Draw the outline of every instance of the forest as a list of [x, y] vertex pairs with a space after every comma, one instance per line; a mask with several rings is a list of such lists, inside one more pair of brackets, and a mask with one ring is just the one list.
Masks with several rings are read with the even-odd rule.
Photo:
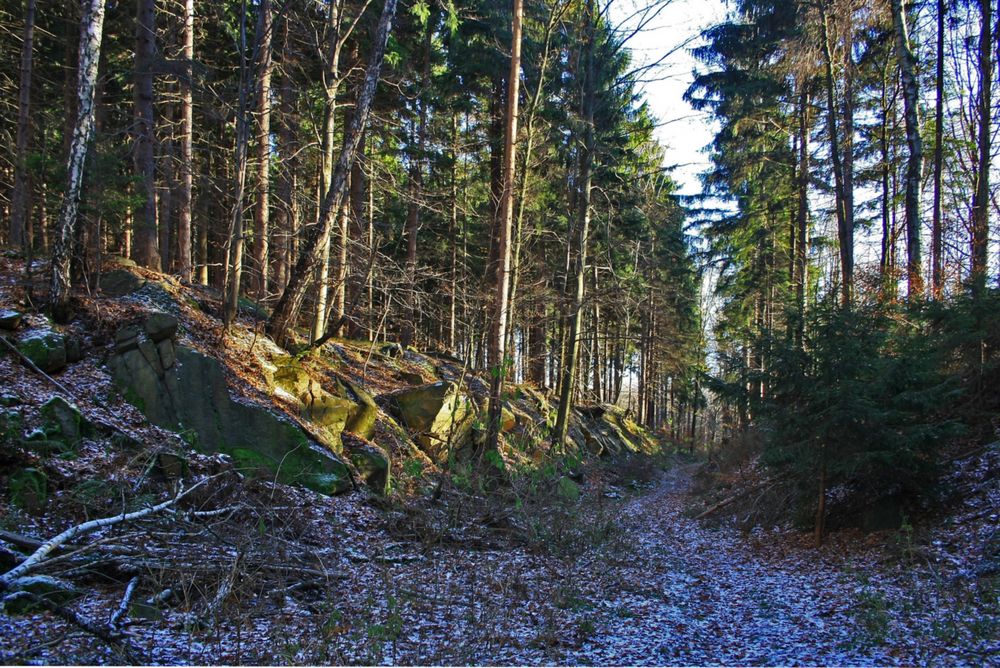
[[[756, 665], [987, 664], [1000, 660], [1000, 55], [1000, 14], [993, 0], [164, 0], [0, 0], [0, 661], [15, 664]], [[676, 123], [689, 115], [711, 138], [696, 156]], [[676, 100], [656, 91], [669, 78], [684, 82]], [[702, 167], [695, 183], [681, 169], [689, 160]]]

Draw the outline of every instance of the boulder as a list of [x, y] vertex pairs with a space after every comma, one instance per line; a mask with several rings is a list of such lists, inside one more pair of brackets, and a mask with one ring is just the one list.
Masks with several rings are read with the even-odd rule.
[[23, 314], [17, 311], [9, 309], [0, 309], [0, 329], [11, 331], [16, 330], [23, 318]]
[[61, 370], [67, 365], [67, 356], [65, 335], [51, 330], [35, 330], [20, 338], [16, 346], [21, 354], [28, 359], [46, 373], [53, 373]]
[[174, 338], [178, 327], [178, 321], [176, 317], [167, 313], [160, 312], [156, 312], [146, 319], [143, 326], [148, 337], [155, 343]]
[[380, 494], [388, 494], [390, 482], [390, 458], [384, 450], [373, 444], [352, 439], [349, 449], [349, 458], [366, 484]]
[[288, 361], [279, 365], [273, 375], [273, 382], [275, 386], [293, 399], [298, 405], [301, 416], [323, 430], [324, 444], [338, 454], [342, 451], [341, 435], [348, 422], [357, 410], [357, 405], [352, 401], [329, 392], [302, 367], [293, 361]]
[[344, 384], [354, 400], [357, 409], [347, 422], [344, 430], [366, 439], [371, 439], [374, 434], [379, 411], [377, 404], [371, 394], [353, 382], [344, 380]]
[[60, 441], [68, 445], [75, 445], [82, 437], [93, 435], [93, 425], [85, 419], [77, 407], [62, 397], [55, 396], [41, 406], [40, 410], [43, 422], [43, 430], [48, 440]]
[[389, 411], [401, 421], [419, 447], [437, 464], [445, 463], [450, 453], [458, 451], [470, 441], [477, 412], [472, 401], [458, 390], [458, 386], [450, 382], [442, 381], [422, 386], [402, 389], [384, 396], [383, 400]]
[[141, 410], [156, 425], [177, 431], [195, 447], [204, 452], [222, 452], [230, 455], [238, 467], [247, 472], [261, 472], [284, 483], [300, 485], [325, 494], [335, 494], [353, 487], [348, 467], [331, 452], [312, 443], [301, 429], [260, 406], [233, 400], [230, 396], [224, 372], [218, 361], [166, 339], [158, 344], [143, 338], [135, 348], [114, 354], [109, 360], [112, 377], [127, 399]]
[[115, 298], [124, 296], [132, 293], [143, 287], [147, 281], [143, 278], [125, 269], [116, 269], [101, 276], [100, 281], [100, 286], [102, 293], [106, 296]]

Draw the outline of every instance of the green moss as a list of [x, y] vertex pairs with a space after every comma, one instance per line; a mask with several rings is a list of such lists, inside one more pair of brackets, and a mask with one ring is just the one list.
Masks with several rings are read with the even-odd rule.
[[34, 468], [25, 468], [10, 476], [9, 483], [10, 499], [16, 505], [31, 513], [37, 513], [44, 509], [47, 502], [47, 488], [48, 478], [44, 472]]

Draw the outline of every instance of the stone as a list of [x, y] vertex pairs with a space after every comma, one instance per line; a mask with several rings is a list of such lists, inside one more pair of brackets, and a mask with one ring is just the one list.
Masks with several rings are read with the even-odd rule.
[[16, 330], [22, 321], [23, 314], [17, 311], [9, 309], [0, 309], [0, 329], [11, 331]]
[[386, 343], [381, 346], [379, 352], [384, 356], [391, 358], [399, 358], [403, 356], [404, 351], [402, 346], [398, 343], [394, 342]]
[[390, 485], [390, 462], [389, 457], [384, 450], [373, 444], [356, 441], [352, 441], [349, 450], [349, 458], [366, 484], [375, 491], [381, 494], [388, 493]]
[[146, 319], [143, 326], [148, 336], [154, 343], [158, 343], [164, 340], [171, 339], [176, 335], [178, 325], [178, 321], [176, 317], [167, 313], [160, 312], [156, 312]]
[[83, 351], [83, 344], [80, 337], [72, 335], [67, 336], [65, 341], [67, 362], [70, 363], [74, 363], [82, 360], [84, 356]]
[[53, 373], [62, 370], [67, 365], [67, 355], [65, 338], [63, 334], [50, 330], [35, 330], [20, 338], [16, 346], [21, 353], [45, 373]]
[[8, 484], [10, 498], [13, 503], [28, 512], [34, 514], [40, 514], [44, 509], [47, 503], [47, 491], [48, 477], [44, 472], [35, 468], [24, 468], [14, 473], [9, 477]]
[[557, 492], [560, 497], [570, 501], [575, 501], [579, 499], [581, 492], [579, 485], [568, 477], [562, 477], [558, 480], [557, 487]]
[[100, 286], [102, 293], [106, 296], [116, 298], [130, 294], [142, 288], [148, 281], [126, 269], [116, 269], [101, 276], [100, 281]]
[[[46, 575], [34, 575], [19, 580], [15, 590], [29, 592], [61, 607], [65, 606], [83, 595], [81, 591], [66, 581]], [[46, 609], [27, 596], [18, 596], [16, 594], [5, 597], [2, 604], [4, 612], [10, 615], [23, 615], [41, 611]]]
[[108, 362], [114, 381], [129, 402], [141, 410], [154, 425], [180, 432], [193, 447], [207, 453], [221, 452], [231, 456], [237, 468], [246, 473], [260, 473], [284, 483], [303, 486], [325, 494], [334, 494], [353, 488], [349, 467], [333, 453], [311, 442], [300, 428], [260, 406], [233, 400], [230, 395], [223, 370], [218, 361], [184, 346], [174, 345], [175, 363], [167, 368], [151, 341], [150, 345], [157, 362], [153, 363], [141, 344], [135, 349], [113, 355]]
[[173, 342], [168, 339], [162, 341], [157, 344], [157, 350], [160, 361], [161, 367], [165, 370], [172, 368], [176, 360]]
[[374, 434], [379, 413], [379, 409], [372, 395], [355, 383], [348, 381], [343, 381], [355, 402], [356, 410], [348, 420], [344, 429], [367, 440], [371, 439]]
[[177, 453], [167, 452], [161, 452], [156, 455], [155, 464], [156, 471], [165, 479], [169, 481], [178, 480], [182, 478], [188, 472], [188, 463], [187, 459]]
[[82, 414], [76, 406], [60, 396], [55, 396], [42, 405], [40, 410], [43, 421], [43, 429], [48, 440], [57, 440], [69, 445], [73, 445], [79, 442], [81, 438], [93, 435], [93, 426]]
[[342, 449], [341, 435], [348, 422], [357, 411], [357, 406], [353, 401], [329, 392], [302, 367], [293, 361], [287, 361], [279, 366], [272, 376], [275, 386], [291, 397], [298, 403], [301, 416], [321, 428], [324, 432], [325, 445], [338, 454]]
[[458, 391], [457, 385], [446, 380], [436, 383], [400, 390], [384, 396], [384, 401], [390, 412], [400, 419], [417, 445], [437, 464], [444, 464], [452, 452], [456, 452], [470, 442], [476, 417], [475, 407], [469, 398]]
[[402, 371], [398, 375], [399, 379], [413, 386], [426, 384], [426, 381], [421, 373]]
[[137, 348], [139, 342], [140, 328], [134, 325], [130, 325], [118, 329], [115, 335], [115, 351], [118, 353], [123, 353]]

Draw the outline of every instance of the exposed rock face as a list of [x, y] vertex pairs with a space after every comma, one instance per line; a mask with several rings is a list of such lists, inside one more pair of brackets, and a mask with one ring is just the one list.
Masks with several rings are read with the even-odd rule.
[[146, 280], [125, 269], [117, 269], [101, 276], [100, 281], [100, 286], [102, 293], [106, 296], [115, 298], [124, 296], [136, 291], [146, 284]]
[[67, 364], [66, 338], [63, 334], [50, 330], [42, 329], [29, 332], [20, 338], [16, 346], [23, 355], [46, 373], [52, 373], [62, 370]]
[[437, 464], [446, 463], [449, 453], [458, 451], [470, 441], [476, 416], [475, 406], [467, 396], [459, 392], [455, 383], [442, 381], [436, 383], [405, 389], [385, 395], [381, 399], [388, 410], [401, 421], [419, 447]]
[[[139, 408], [156, 425], [180, 432], [192, 445], [205, 452], [223, 452], [233, 457], [239, 467], [252, 471], [261, 470], [283, 482], [301, 485], [323, 493], [332, 494], [350, 489], [352, 484], [348, 467], [332, 453], [312, 444], [301, 429], [261, 407], [236, 401], [230, 397], [222, 367], [216, 360], [166, 338], [157, 342], [134, 327], [125, 327], [116, 335], [116, 352], [108, 361], [114, 379], [128, 400]], [[143, 328], [149, 333], [162, 334], [166, 320], [157, 317], [159, 322], [147, 323]]]

